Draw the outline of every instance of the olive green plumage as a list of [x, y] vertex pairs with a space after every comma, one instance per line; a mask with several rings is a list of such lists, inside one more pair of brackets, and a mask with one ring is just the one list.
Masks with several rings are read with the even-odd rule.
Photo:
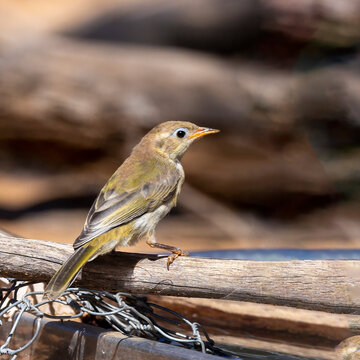
[[187, 255], [178, 248], [156, 243], [154, 232], [156, 225], [170, 210], [175, 204], [184, 179], [184, 174], [180, 161], [183, 155], [189, 146], [196, 138], [219, 131], [207, 128], [201, 128], [194, 124], [187, 122], [170, 121], [158, 125], [149, 132], [133, 150], [131, 154], [111, 177], [102, 189], [90, 210], [83, 229], [81, 233], [74, 243], [75, 251], [52, 278], [46, 288], [43, 295], [49, 299], [55, 299], [69, 286], [86, 262], [110, 251], [118, 245], [125, 246], [133, 244], [143, 237], [147, 237], [147, 242], [150, 246], [166, 249], [174, 253], [169, 257], [168, 266], [178, 255]]

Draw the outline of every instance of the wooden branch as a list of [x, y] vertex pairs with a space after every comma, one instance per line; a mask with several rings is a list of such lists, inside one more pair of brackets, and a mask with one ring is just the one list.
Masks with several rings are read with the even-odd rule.
[[[166, 268], [166, 257], [160, 256], [117, 252], [97, 259], [86, 265], [77, 284], [86, 287], [114, 291], [123, 291], [138, 294], [153, 294], [238, 300], [290, 306], [334, 312], [354, 313], [360, 310], [360, 261], [270, 261], [249, 261], [188, 258], [177, 259], [168, 272]], [[54, 272], [73, 250], [70, 245], [60, 244], [36, 240], [1, 236], [0, 241], [0, 276], [39, 281], [48, 281]]]
[[198, 0], [195, 6], [192, 0], [179, 0], [174, 3], [163, 0], [152, 0], [140, 4], [131, 2], [127, 4], [122, 3], [105, 10], [97, 12], [93, 18], [82, 24], [77, 23], [73, 25], [73, 29], [69, 34], [83, 38], [132, 43], [138, 43], [167, 46], [178, 46], [222, 53], [230, 53], [241, 51], [249, 44], [249, 37], [254, 38], [260, 30], [264, 8], [259, 0], [232, 0], [224, 2], [220, 0]]
[[[357, 95], [347, 90], [348, 86], [358, 86], [358, 75], [349, 66], [333, 67], [308, 75], [297, 75], [292, 72], [283, 72], [263, 66], [255, 66], [250, 62], [231, 62], [209, 55], [182, 50], [140, 46], [112, 46], [35, 33], [29, 28], [20, 28], [17, 32], [30, 34], [25, 43], [22, 35], [18, 38], [5, 27], [0, 41], [0, 68], [1, 116], [9, 121], [0, 124], [0, 139], [25, 139], [58, 141], [79, 148], [92, 149], [116, 140], [118, 135], [122, 140], [134, 136], [135, 131], [150, 128], [160, 121], [171, 119], [202, 122], [212, 126], [219, 125], [224, 130], [252, 133], [256, 129], [256, 135], [268, 137], [274, 131], [291, 131], [295, 120], [304, 121], [309, 118], [326, 118], [350, 104], [338, 94], [344, 94], [357, 100]], [[334, 90], [330, 94], [324, 93], [323, 89], [331, 86]], [[73, 136], [77, 131], [81, 131], [82, 137]]]
[[[62, 38], [56, 36], [34, 35], [30, 42], [23, 43], [21, 38], [14, 39], [9, 35], [5, 40], [0, 37], [0, 52], [8, 55], [0, 57], [0, 73], [2, 80], [0, 86], [2, 111], [0, 115], [11, 122], [0, 123], [1, 138], [10, 139], [16, 135], [28, 139], [60, 141], [71, 146], [87, 149], [95, 147], [90, 141], [96, 141], [96, 149], [105, 142], [128, 139], [144, 129], [149, 129], [159, 122], [172, 119], [202, 122], [212, 126], [219, 122], [219, 117], [225, 123], [223, 127], [233, 128], [237, 123], [242, 128], [252, 125], [243, 118], [250, 108], [247, 91], [240, 81], [234, 81], [240, 73], [227, 62], [211, 56], [194, 53], [188, 51], [135, 46], [107, 46]], [[82, 131], [81, 139], [72, 135], [75, 130]], [[29, 121], [33, 123], [33, 133], [29, 133]], [[21, 59], [15, 56], [20, 51], [24, 53]], [[211, 109], [203, 105], [211, 103]], [[104, 127], [105, 122], [111, 131]], [[41, 128], [42, 132], [34, 133]], [[286, 88], [288, 84], [281, 82]], [[244, 74], [250, 70], [243, 70]]]
[[[198, 49], [203, 51], [230, 52], [243, 54], [247, 52], [250, 44], [252, 50], [260, 48], [264, 51], [264, 38], [271, 37], [278, 47], [286, 48], [293, 47], [292, 54], [288, 51], [282, 52], [271, 47], [279, 61], [285, 56], [293, 58], [293, 62], [297, 61], [304, 49], [302, 44], [312, 42], [322, 43], [328, 46], [350, 47], [356, 45], [359, 37], [358, 20], [357, 0], [348, 0], [344, 6], [340, 6], [334, 11], [336, 0], [328, 0], [325, 6], [317, 7], [316, 0], [310, 0], [298, 7], [292, 2], [268, 0], [260, 1], [246, 1], [198, 0], [195, 7], [192, 0], [179, 0], [174, 3], [170, 3], [165, 0], [154, 0], [140, 3], [130, 3], [124, 6], [123, 2], [102, 12], [97, 12], [93, 19], [79, 26], [78, 21], [74, 26], [76, 27], [72, 34], [93, 40], [98, 39], [107, 41], [118, 42], [138, 43], [167, 46], [179, 46]], [[267, 62], [267, 56], [263, 56], [262, 61]]]
[[149, 295], [148, 301], [171, 309], [181, 314], [191, 321], [199, 322], [208, 330], [211, 338], [217, 343], [241, 346], [285, 353], [313, 359], [334, 359], [333, 350], [340, 342], [349, 337], [360, 334], [359, 329], [355, 326], [359, 321], [359, 315], [337, 314], [263, 304], [243, 302], [208, 299], [172, 297]]
[[169, 308], [180, 313], [191, 321], [196, 321], [212, 329], [215, 335], [219, 328], [234, 337], [246, 335], [258, 339], [288, 342], [292, 344], [333, 348], [343, 340], [351, 336], [360, 334], [360, 329], [353, 325], [359, 323], [360, 315], [337, 314], [286, 307], [280, 307], [272, 305], [233, 301], [226, 301], [215, 299], [186, 298], [149, 295], [148, 300], [153, 303]]

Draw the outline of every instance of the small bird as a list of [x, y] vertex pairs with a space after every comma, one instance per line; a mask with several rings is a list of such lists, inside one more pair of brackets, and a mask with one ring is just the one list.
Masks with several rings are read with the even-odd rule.
[[111, 251], [117, 246], [127, 246], [132, 245], [142, 238], [146, 238], [147, 244], [154, 248], [169, 250], [172, 254], [168, 256], [167, 269], [178, 256], [188, 256], [187, 252], [172, 246], [157, 243], [155, 236], [155, 228], [158, 223], [176, 204], [178, 195], [184, 180], [184, 172], [180, 161], [185, 152], [194, 141], [202, 136], [219, 132], [219, 130], [201, 127], [189, 122], [177, 121], [168, 121], [156, 126], [144, 136], [138, 145], [134, 147], [131, 154], [110, 178], [100, 192], [89, 211], [83, 230], [73, 245], [75, 251], [65, 262], [52, 278], [45, 289], [43, 297], [52, 300], [60, 296], [74, 280], [85, 263]]

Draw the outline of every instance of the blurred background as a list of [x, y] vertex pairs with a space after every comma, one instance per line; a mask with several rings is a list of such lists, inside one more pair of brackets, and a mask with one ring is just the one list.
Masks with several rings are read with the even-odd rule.
[[[108, 0], [49, 1], [45, 0], [1, 0], [0, 8], [0, 226], [24, 237], [72, 243], [81, 231], [87, 212], [100, 189], [142, 136], [157, 123], [169, 120], [186, 120], [200, 125], [221, 129], [221, 133], [204, 139], [193, 145], [183, 159], [186, 181], [178, 206], [157, 228], [158, 241], [190, 250], [263, 248], [355, 248], [360, 246], [360, 187], [360, 4], [359, 0], [307, 0], [300, 3], [286, 0]], [[128, 250], [151, 252], [144, 241]]]

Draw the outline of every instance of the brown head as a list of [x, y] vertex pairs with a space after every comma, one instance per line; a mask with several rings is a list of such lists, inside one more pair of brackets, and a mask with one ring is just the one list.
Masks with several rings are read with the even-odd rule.
[[197, 139], [206, 135], [219, 132], [219, 130], [204, 127], [200, 127], [190, 122], [178, 121], [167, 121], [156, 126], [147, 134], [146, 134], [142, 141], [147, 143], [152, 147], [168, 156], [174, 160], [180, 160], [190, 145]]

